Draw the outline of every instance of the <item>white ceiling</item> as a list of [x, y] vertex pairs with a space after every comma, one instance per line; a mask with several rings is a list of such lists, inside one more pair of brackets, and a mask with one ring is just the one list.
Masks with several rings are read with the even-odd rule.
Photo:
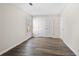
[[66, 5], [67, 4], [61, 3], [33, 3], [33, 6], [31, 6], [27, 3], [23, 3], [25, 4], [22, 3], [20, 4], [16, 4], [14, 5], [18, 6], [27, 12], [32, 15], [57, 15], [61, 14], [61, 13]]

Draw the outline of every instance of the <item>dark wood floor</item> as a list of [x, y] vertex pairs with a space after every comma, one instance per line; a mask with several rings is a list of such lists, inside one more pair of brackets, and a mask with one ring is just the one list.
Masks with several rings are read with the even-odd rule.
[[55, 38], [33, 38], [29, 39], [28, 41], [26, 41], [13, 49], [9, 51], [2, 55], [3, 56], [75, 56], [75, 54], [65, 45], [61, 39]]

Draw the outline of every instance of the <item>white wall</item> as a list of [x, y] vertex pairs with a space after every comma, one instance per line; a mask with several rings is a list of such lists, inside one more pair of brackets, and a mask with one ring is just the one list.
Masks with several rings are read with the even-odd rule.
[[[35, 27], [33, 27], [33, 34], [34, 34], [34, 36], [42, 36], [42, 37], [45, 37], [46, 36], [46, 37], [60, 38], [60, 16], [59, 15], [42, 15], [42, 16], [33, 16], [33, 20], [35, 20], [37, 23], [34, 22], [35, 23], [34, 25], [35, 25]], [[47, 21], [47, 23], [45, 24], [46, 27], [45, 28], [49, 28], [44, 30], [42, 28], [44, 28], [43, 26], [44, 24], [42, 24], [42, 22], [44, 23], [45, 22]], [[39, 24], [41, 25], [39, 26]], [[46, 20], [46, 21], [43, 21]], [[47, 23], [49, 23], [47, 24]], [[45, 32], [45, 31], [47, 31]], [[41, 24], [40, 24], [41, 23]], [[41, 26], [41, 27], [40, 26]], [[49, 27], [50, 26], [50, 27]], [[45, 33], [44, 32], [45, 32]], [[47, 32], [47, 33], [46, 33]]]
[[63, 27], [62, 38], [65, 43], [73, 50], [73, 53], [74, 51], [76, 55], [79, 55], [79, 4], [69, 4], [64, 10], [64, 11], [61, 16], [62, 16], [61, 20], [63, 21], [63, 26], [62, 24]]
[[[9, 50], [10, 49], [11, 49], [21, 43], [26, 40], [32, 36], [32, 31], [30, 27], [31, 27], [33, 26], [31, 26], [32, 24], [31, 16], [19, 8], [16, 7], [8, 4], [0, 4], [0, 54], [1, 54]], [[28, 25], [29, 27], [27, 27]], [[26, 29], [28, 28], [28, 30]]]
[[53, 38], [60, 38], [60, 15], [55, 15], [57, 16], [53, 16]]

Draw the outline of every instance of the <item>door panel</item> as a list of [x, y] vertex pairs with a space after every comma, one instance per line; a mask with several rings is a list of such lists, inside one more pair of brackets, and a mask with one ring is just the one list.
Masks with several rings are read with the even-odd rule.
[[46, 16], [39, 16], [37, 17], [33, 17], [33, 36], [36, 37], [51, 37], [53, 34], [53, 22], [52, 17]]

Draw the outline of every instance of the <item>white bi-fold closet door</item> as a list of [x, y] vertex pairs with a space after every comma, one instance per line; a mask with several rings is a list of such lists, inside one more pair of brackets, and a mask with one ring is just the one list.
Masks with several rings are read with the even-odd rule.
[[52, 16], [34, 16], [33, 19], [33, 36], [36, 37], [52, 37], [53, 35], [53, 20]]

